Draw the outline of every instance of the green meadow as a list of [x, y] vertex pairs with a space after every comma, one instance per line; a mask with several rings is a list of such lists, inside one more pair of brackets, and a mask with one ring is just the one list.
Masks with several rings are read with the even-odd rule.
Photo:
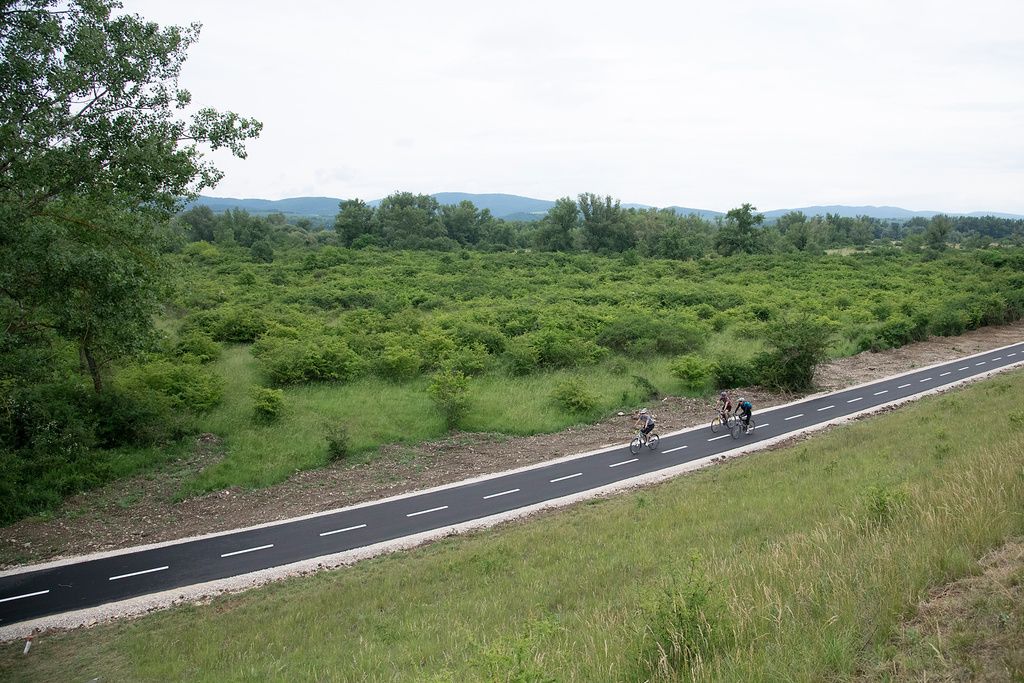
[[[27, 657], [18, 642], [2, 645], [0, 663], [6, 680], [203, 681], [732, 681], [951, 680], [956, 675], [989, 673], [972, 653], [980, 635], [971, 631], [924, 636], [907, 626], [928, 591], [980, 572], [978, 560], [1024, 530], [1024, 373], [1015, 371], [834, 429], [787, 449], [756, 453], [632, 493], [590, 501], [524, 521], [445, 540], [340, 569], [93, 628], [40, 635]], [[991, 616], [1013, 643], [1024, 634], [1024, 608], [1019, 598], [1002, 603]], [[1011, 645], [1001, 661], [1010, 681], [1024, 673], [1024, 656]]]

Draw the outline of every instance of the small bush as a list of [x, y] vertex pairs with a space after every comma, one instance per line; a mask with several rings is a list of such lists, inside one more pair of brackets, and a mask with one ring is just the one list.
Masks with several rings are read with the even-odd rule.
[[221, 344], [213, 340], [211, 336], [199, 330], [191, 330], [182, 335], [174, 346], [174, 355], [183, 358], [191, 358], [201, 363], [208, 363], [220, 358], [223, 348]]
[[337, 426], [325, 425], [325, 435], [329, 460], [333, 462], [337, 462], [346, 459], [350, 453], [350, 439], [348, 431], [345, 426]]
[[898, 511], [904, 507], [907, 499], [906, 491], [902, 488], [892, 489], [885, 486], [869, 486], [862, 491], [862, 499], [865, 512], [869, 522], [879, 525], [885, 525], [891, 522]]
[[449, 368], [435, 374], [428, 387], [428, 391], [437, 408], [444, 418], [446, 425], [449, 429], [454, 429], [469, 410], [469, 381], [465, 374], [459, 370]]
[[729, 631], [723, 622], [726, 611], [718, 586], [705, 574], [699, 554], [693, 553], [683, 570], [677, 570], [657, 594], [645, 601], [644, 610], [647, 618], [642, 639], [641, 659], [649, 670], [674, 673], [673, 680], [682, 680], [699, 679], [699, 670], [708, 671], [717, 651], [729, 646]]
[[717, 372], [718, 368], [715, 362], [699, 356], [689, 354], [678, 358], [670, 364], [670, 372], [673, 376], [682, 381], [684, 387], [692, 391], [702, 391], [708, 388]]
[[659, 392], [655, 386], [646, 378], [642, 376], [634, 375], [633, 380], [634, 385], [643, 393], [643, 399], [648, 399], [657, 396]]
[[267, 423], [276, 421], [281, 415], [285, 406], [283, 390], [265, 388], [258, 385], [253, 385], [250, 390], [250, 394], [253, 404], [253, 417], [256, 422]]
[[716, 367], [715, 376], [715, 384], [717, 389], [726, 389], [743, 386], [750, 386], [757, 383], [757, 377], [755, 369], [749, 362], [745, 362], [729, 354], [719, 355], [715, 360]]
[[550, 394], [551, 399], [554, 404], [571, 413], [585, 413], [594, 409], [601, 397], [590, 390], [585, 381], [579, 377], [572, 377], [560, 382]]
[[170, 399], [172, 408], [179, 409], [183, 408], [200, 412], [207, 411], [219, 403], [223, 393], [225, 382], [221, 376], [195, 364], [175, 364], [162, 359], [127, 369], [117, 379], [118, 386], [125, 391], [137, 391], [144, 388], [158, 393]]

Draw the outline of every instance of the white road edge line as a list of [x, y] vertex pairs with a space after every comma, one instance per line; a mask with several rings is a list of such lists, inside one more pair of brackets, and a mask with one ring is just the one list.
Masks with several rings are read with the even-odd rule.
[[122, 579], [152, 573], [169, 569], [169, 565], [150, 569], [117, 576], [109, 577], [108, 580], [110, 581]]
[[45, 590], [32, 593], [9, 597], [0, 599], [0, 603], [17, 600], [20, 599], [33, 597], [49, 593], [49, 589]]
[[336, 534], [359, 529], [364, 528], [368, 525], [364, 524], [361, 524], [359, 525], [353, 526], [341, 529], [324, 532], [319, 534], [320, 537]]
[[817, 412], [821, 412], [825, 410], [831, 409], [835, 407], [835, 404], [827, 406], [817, 409]]
[[665, 454], [669, 453], [688, 448], [687, 444], [682, 446], [681, 446], [663, 451]]
[[554, 483], [562, 481], [580, 476], [582, 476], [583, 472], [579, 472], [574, 474], [554, 479], [550, 480], [549, 484], [550, 483]]
[[262, 546], [221, 554], [220, 557], [223, 558], [254, 552], [266, 549], [272, 548], [275, 546], [272, 544], [268, 544]]
[[450, 506], [444, 505], [446, 506], [442, 506], [426, 510], [416, 512], [407, 514], [406, 517], [411, 517], [430, 513], [443, 510], [448, 508]]
[[505, 491], [488, 495], [483, 497], [484, 500], [489, 499], [510, 494], [521, 491], [519, 488], [509, 490]]
[[801, 417], [805, 414], [801, 413], [790, 417], [784, 418], [785, 421], [787, 421]]
[[629, 460], [616, 463], [609, 465], [610, 468], [612, 468], [631, 463], [639, 461], [638, 460], [638, 458], [634, 458]]

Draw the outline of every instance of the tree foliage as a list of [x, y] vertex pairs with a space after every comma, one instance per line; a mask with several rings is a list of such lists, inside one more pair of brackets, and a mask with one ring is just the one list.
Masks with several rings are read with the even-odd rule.
[[[15, 0], [0, 7], [0, 354], [17, 345], [46, 350], [57, 339], [75, 343], [98, 392], [101, 388], [100, 364], [146, 345], [160, 291], [162, 226], [189, 198], [220, 180], [221, 172], [203, 159], [201, 149], [225, 147], [244, 158], [244, 141], [259, 134], [261, 123], [204, 107], [185, 121], [174, 113], [190, 104], [190, 93], [177, 85], [187, 48], [198, 38], [199, 26], [161, 28], [134, 15], [115, 15], [120, 5], [112, 0]], [[17, 369], [0, 368], [5, 376]]]

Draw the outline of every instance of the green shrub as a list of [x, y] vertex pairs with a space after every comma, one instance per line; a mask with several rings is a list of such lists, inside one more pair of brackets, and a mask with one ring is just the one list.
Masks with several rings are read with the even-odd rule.
[[700, 556], [694, 553], [684, 568], [673, 573], [656, 594], [644, 600], [645, 630], [639, 637], [641, 644], [640, 660], [649, 671], [673, 672], [682, 680], [690, 680], [689, 672], [697, 667], [710, 671], [716, 653], [730, 647], [731, 636], [725, 622], [727, 612], [721, 589], [704, 571]]
[[284, 394], [282, 390], [265, 388], [258, 385], [253, 385], [250, 390], [250, 396], [253, 406], [253, 417], [256, 422], [266, 423], [273, 422], [280, 418], [285, 406]]
[[536, 370], [540, 362], [540, 353], [528, 340], [521, 337], [517, 337], [509, 342], [506, 348], [505, 358], [507, 362], [509, 371], [513, 375], [520, 376], [530, 374]]
[[117, 377], [117, 383], [123, 390], [131, 392], [144, 388], [158, 393], [170, 399], [171, 407], [175, 409], [187, 409], [199, 412], [207, 411], [220, 402], [226, 383], [221, 376], [203, 367], [191, 363], [175, 364], [162, 358], [152, 362], [128, 368]]
[[756, 356], [754, 361], [761, 383], [770, 388], [785, 391], [805, 391], [811, 389], [815, 368], [827, 358], [827, 351], [834, 333], [834, 324], [826, 318], [813, 316], [805, 311], [794, 315], [785, 315], [765, 326], [765, 336], [770, 348]]
[[718, 367], [714, 361], [698, 356], [690, 354], [675, 359], [669, 366], [670, 372], [674, 377], [681, 380], [684, 386], [691, 391], [702, 391], [707, 389], [716, 375]]
[[633, 384], [643, 393], [642, 399], [649, 399], [658, 395], [658, 390], [647, 378], [637, 375], [633, 375]]
[[387, 346], [379, 354], [373, 363], [374, 370], [381, 378], [397, 381], [409, 380], [419, 375], [422, 362], [420, 355], [414, 350], [396, 346]]
[[348, 347], [343, 338], [327, 335], [312, 335], [299, 339], [265, 336], [252, 346], [252, 352], [262, 370], [271, 382], [277, 385], [285, 385], [316, 381], [348, 381], [361, 374], [365, 366], [363, 359]]
[[325, 425], [325, 436], [329, 461], [336, 462], [346, 459], [350, 454], [350, 439], [348, 429], [344, 426], [337, 426]]
[[756, 370], [750, 362], [746, 362], [731, 354], [725, 353], [717, 356], [714, 361], [716, 367], [715, 374], [715, 385], [717, 389], [726, 389], [757, 384], [758, 380]]
[[469, 410], [469, 378], [459, 370], [449, 368], [436, 373], [432, 378], [428, 388], [428, 392], [442, 416], [448, 429], [454, 429]]
[[193, 329], [181, 335], [174, 346], [174, 355], [186, 359], [194, 359], [202, 364], [217, 360], [221, 356], [223, 349], [222, 345], [214, 340], [210, 335], [197, 329]]
[[584, 413], [592, 411], [597, 405], [601, 397], [592, 391], [581, 377], [571, 377], [559, 382], [549, 395], [554, 404], [571, 413]]

